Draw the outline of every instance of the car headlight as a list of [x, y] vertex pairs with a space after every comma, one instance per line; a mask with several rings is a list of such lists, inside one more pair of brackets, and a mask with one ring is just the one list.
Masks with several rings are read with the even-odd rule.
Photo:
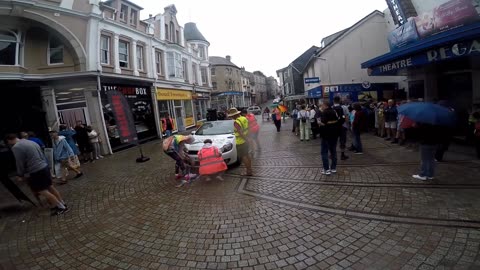
[[233, 145], [232, 143], [229, 143], [225, 144], [222, 148], [222, 152], [227, 152], [232, 150], [233, 149]]

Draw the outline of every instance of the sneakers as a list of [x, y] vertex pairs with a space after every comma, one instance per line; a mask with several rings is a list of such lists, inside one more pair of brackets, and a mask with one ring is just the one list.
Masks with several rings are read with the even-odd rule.
[[330, 172], [333, 173], [337, 173], [337, 170], [335, 169], [331, 169]]
[[66, 207], [62, 209], [63, 208], [61, 208], [56, 207], [51, 209], [51, 216], [55, 216], [67, 213], [68, 211], [69, 213], [69, 208]]
[[427, 177], [419, 175], [413, 175], [412, 177], [418, 180], [425, 181], [428, 179]]
[[178, 188], [183, 186], [189, 182], [185, 180], [182, 180], [179, 185], [175, 186]]
[[329, 170], [324, 170], [324, 169], [320, 172], [324, 175], [331, 175], [331, 171]]
[[363, 153], [364, 152], [356, 151], [353, 153], [357, 155], [362, 155]]

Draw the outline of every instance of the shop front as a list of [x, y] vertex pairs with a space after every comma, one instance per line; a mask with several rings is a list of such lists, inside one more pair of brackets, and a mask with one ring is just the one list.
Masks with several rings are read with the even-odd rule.
[[353, 84], [331, 85], [326, 85], [322, 86], [323, 97], [333, 102], [334, 96], [339, 96], [343, 102], [348, 103], [355, 102], [359, 102], [378, 101], [392, 99], [398, 100], [402, 100], [406, 98], [406, 93], [404, 89], [398, 89], [398, 83], [373, 83], [371, 84], [366, 82], [362, 84]]
[[124, 95], [132, 112], [134, 124], [136, 129], [139, 142], [143, 142], [157, 138], [157, 134], [152, 99], [151, 88], [151, 84], [140, 82], [136, 82], [116, 79], [115, 82], [102, 82], [100, 92], [100, 96], [105, 124], [108, 137], [112, 151], [117, 151], [130, 146], [130, 144], [121, 143], [119, 132], [112, 108], [111, 104], [109, 102], [107, 93], [110, 91], [118, 91]]
[[[161, 121], [167, 117], [171, 117], [174, 121], [174, 132], [180, 132], [184, 131], [188, 128], [194, 127], [196, 122], [195, 121], [192, 92], [187, 90], [172, 89], [162, 88], [157, 88], [156, 95], [158, 105], [159, 115]], [[164, 133], [163, 129], [161, 133]]]
[[192, 97], [194, 101], [195, 107], [195, 111], [196, 119], [197, 123], [201, 121], [205, 121], [206, 119], [207, 111], [210, 107], [210, 93], [202, 92], [197, 92], [196, 94], [192, 95]]
[[321, 86], [317, 86], [319, 87], [316, 87], [307, 91], [307, 102], [310, 104], [314, 104], [318, 105], [320, 100], [323, 99], [322, 87]]
[[242, 107], [243, 104], [246, 104], [244, 92], [233, 91], [230, 91], [226, 92], [216, 93], [212, 94], [212, 106], [213, 108], [218, 110], [219, 111], [226, 112], [229, 108], [236, 107]]

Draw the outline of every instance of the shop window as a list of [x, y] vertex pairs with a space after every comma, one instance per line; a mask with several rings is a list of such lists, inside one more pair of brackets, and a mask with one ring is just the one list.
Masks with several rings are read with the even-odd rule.
[[121, 21], [126, 22], [126, 18], [128, 10], [128, 6], [124, 5], [121, 5], [121, 8], [119, 17]]
[[155, 54], [155, 58], [156, 70], [157, 74], [163, 75], [163, 52], [159, 51], [156, 51]]
[[63, 64], [63, 60], [64, 56], [63, 57], [64, 51], [64, 47], [62, 43], [58, 38], [52, 36], [51, 35], [49, 39], [48, 56], [48, 64]]
[[170, 77], [182, 78], [183, 74], [182, 59], [181, 54], [174, 52], [168, 52], [167, 55], [168, 73]]
[[201, 69], [201, 74], [202, 84], [205, 85], [208, 83], [207, 74], [207, 68], [203, 67]]
[[20, 52], [19, 51], [19, 41], [18, 34], [12, 31], [4, 31], [0, 30], [0, 65], [17, 65], [19, 57]]
[[136, 49], [137, 65], [138, 70], [144, 71], [144, 60], [143, 51], [144, 51], [142, 46], [138, 45], [137, 45]]
[[125, 68], [129, 68], [129, 43], [121, 40], [120, 42], [119, 40], [119, 63], [120, 67]]
[[184, 103], [185, 121], [186, 126], [190, 126], [194, 125], [194, 121], [193, 108], [192, 100], [185, 100]]
[[109, 65], [110, 63], [110, 49], [111, 39], [109, 36], [101, 35], [101, 63], [104, 64]]

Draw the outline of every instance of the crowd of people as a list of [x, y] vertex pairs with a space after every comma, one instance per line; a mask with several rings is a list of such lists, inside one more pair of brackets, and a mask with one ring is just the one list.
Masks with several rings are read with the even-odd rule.
[[26, 182], [37, 199], [40, 203], [40, 196], [45, 197], [51, 208], [51, 215], [57, 215], [62, 214], [68, 211], [68, 207], [60, 194], [53, 184], [66, 184], [68, 180], [69, 171], [73, 171], [75, 174], [74, 178], [77, 179], [83, 176], [81, 169], [81, 162], [91, 162], [102, 158], [100, 144], [100, 134], [91, 127], [79, 122], [74, 128], [61, 124], [58, 130], [52, 130], [49, 132], [51, 140], [52, 156], [53, 160], [49, 159], [45, 151], [46, 147], [46, 143], [36, 136], [34, 132], [21, 132], [17, 134], [12, 133], [6, 136], [5, 141], [11, 148], [15, 161], [17, 173], [17, 180]]
[[[434, 179], [434, 173], [435, 163], [443, 161], [445, 153], [448, 149], [453, 136], [453, 127], [417, 123], [398, 112], [399, 106], [413, 102], [423, 102], [423, 100], [407, 100], [396, 103], [393, 99], [380, 102], [370, 102], [342, 104], [340, 97], [335, 97], [332, 105], [329, 101], [323, 101], [319, 108], [313, 104], [308, 105], [303, 102], [297, 103], [289, 113], [293, 121], [292, 131], [302, 142], [320, 137], [323, 166], [322, 174], [329, 175], [336, 172], [337, 158], [336, 144], [340, 144], [341, 160], [349, 159], [345, 152], [346, 148], [355, 154], [363, 155], [362, 133], [370, 132], [394, 144], [403, 145], [411, 149], [420, 151], [421, 161], [420, 173], [413, 175], [414, 179], [423, 180]], [[472, 129], [468, 132], [474, 134], [477, 154], [480, 159], [480, 112], [472, 113], [471, 122]], [[453, 109], [445, 102], [437, 102], [437, 104], [445, 107], [453, 113]], [[350, 147], [346, 147], [348, 136], [352, 141]]]

